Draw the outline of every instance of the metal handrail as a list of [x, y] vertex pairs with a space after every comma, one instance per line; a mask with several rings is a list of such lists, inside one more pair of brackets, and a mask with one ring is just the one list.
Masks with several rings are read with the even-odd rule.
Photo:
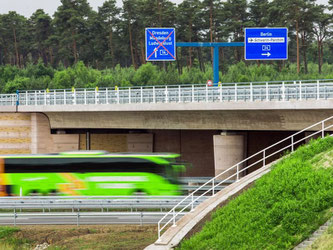
[[204, 84], [182, 85], [170, 85], [122, 87], [117, 88], [81, 89], [30, 90], [18, 91], [17, 94], [0, 94], [0, 106], [13, 106], [17, 105], [26, 106], [32, 106], [69, 105], [93, 105], [100, 104], [102, 105], [156, 103], [219, 102], [242, 101], [248, 102], [259, 101], [278, 101], [301, 100], [320, 100], [333, 99], [333, 80], [329, 79], [325, 80], [308, 80], [286, 81], [259, 82], [237, 83], [224, 83], [220, 85], [209, 87]]
[[[215, 188], [230, 180], [235, 177], [237, 182], [241, 179], [240, 174], [252, 167], [262, 162], [262, 167], [266, 166], [267, 159], [284, 151], [288, 149], [292, 152], [295, 150], [295, 146], [301, 142], [318, 135], [323, 138], [325, 135], [325, 131], [333, 127], [333, 124], [326, 126], [324, 125], [329, 121], [333, 121], [333, 116], [328, 118], [314, 124], [283, 139], [276, 143], [275, 143], [237, 163], [231, 167], [225, 170], [213, 178], [209, 180], [194, 191], [191, 194], [184, 198], [168, 212], [162, 217], [158, 223], [158, 239], [160, 239], [162, 230], [172, 222], [173, 227], [176, 225], [176, 217], [187, 209], [191, 208], [191, 212], [193, 209], [193, 204], [204, 195], [211, 193], [213, 197], [215, 194]], [[255, 160], [255, 162], [245, 167], [241, 167], [248, 161], [259, 155], [263, 155], [259, 160]], [[303, 137], [300, 139], [295, 140], [295, 136], [297, 136], [307, 131], [311, 131], [312, 133]], [[216, 180], [229, 172], [230, 171], [236, 171], [232, 173], [226, 178], [220, 181]], [[281, 145], [283, 148], [278, 149], [272, 153], [267, 154], [271, 148]], [[203, 193], [202, 188], [208, 185], [212, 187], [207, 190], [206, 188]], [[286, 146], [280, 144], [288, 142], [289, 139], [291, 143]], [[172, 216], [168, 221], [164, 222], [166, 218], [171, 215]], [[190, 200], [190, 202], [185, 205], [184, 206], [184, 202]], [[320, 126], [319, 131], [315, 128]], [[195, 194], [199, 194], [195, 198], [194, 197]], [[316, 133], [312, 131], [317, 130]], [[161, 224], [165, 224], [162, 227]]]

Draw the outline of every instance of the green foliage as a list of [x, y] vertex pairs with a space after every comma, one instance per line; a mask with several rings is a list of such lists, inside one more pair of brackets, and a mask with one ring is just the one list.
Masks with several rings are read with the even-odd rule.
[[30, 80], [28, 77], [16, 76], [14, 79], [7, 82], [4, 87], [3, 90], [5, 93], [15, 93], [17, 89], [18, 90], [22, 90], [27, 89], [27, 85], [29, 84]]
[[[118, 64], [114, 68], [101, 70], [94, 69], [85, 65], [81, 60], [72, 67], [65, 67], [60, 63], [56, 69], [45, 65], [41, 60], [36, 64], [29, 64], [24, 68], [8, 65], [4, 66], [0, 66], [0, 91], [3, 93], [14, 93], [17, 89], [22, 90], [37, 90], [49, 88], [52, 89], [68, 89], [73, 87], [77, 88], [112, 87], [159, 85], [198, 84], [205, 84], [209, 79], [213, 79], [213, 70], [210, 64], [204, 65], [205, 71], [201, 71], [198, 67], [183, 67], [180, 75], [175, 63], [170, 63], [163, 69], [152, 63], [143, 64], [136, 70], [132, 67], [122, 67]], [[266, 81], [289, 80], [326, 79], [333, 79], [333, 65], [327, 64], [323, 64], [322, 69], [322, 74], [317, 73], [318, 64], [308, 63], [308, 74], [297, 74], [297, 69], [295, 64], [287, 64], [280, 70], [278, 64], [272, 64], [248, 65], [244, 62], [240, 62], [231, 66], [224, 75], [220, 74], [221, 82], [227, 83], [238, 82], [247, 82]]]
[[4, 226], [0, 227], [0, 248], [5, 247], [2, 249], [29, 249], [28, 247], [30, 246], [28, 240], [15, 238], [14, 235], [15, 233], [20, 231], [20, 229], [15, 227], [11, 227]]
[[314, 167], [320, 158], [313, 160], [318, 153], [329, 152], [333, 149], [333, 137], [313, 141], [308, 145], [300, 147], [297, 151], [278, 162], [269, 173], [258, 180], [254, 186], [230, 202], [224, 207], [216, 211], [212, 216], [212, 220], [206, 223], [202, 231], [182, 243], [180, 249], [291, 249], [307, 237], [326, 220], [332, 213], [328, 211], [333, 205], [333, 168]]
[[82, 61], [81, 61], [76, 64], [75, 64], [73, 68], [72, 67], [59, 71], [56, 72], [50, 84], [50, 88], [58, 88], [62, 89], [74, 87], [77, 88], [89, 87], [93, 87], [97, 86], [97, 82], [98, 83], [102, 73], [97, 70], [86, 67]]
[[136, 71], [134, 76], [133, 79], [134, 82], [138, 84], [135, 84], [141, 86], [144, 85], [156, 85], [158, 81], [157, 77], [158, 75], [158, 73], [157, 66], [154, 65], [150, 63], [146, 63], [148, 64], [144, 64]]

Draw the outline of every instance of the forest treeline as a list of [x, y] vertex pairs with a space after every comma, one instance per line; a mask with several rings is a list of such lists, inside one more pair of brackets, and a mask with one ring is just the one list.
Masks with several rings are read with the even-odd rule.
[[[0, 66], [0, 93], [13, 93], [17, 90], [37, 90], [56, 89], [86, 88], [105, 87], [113, 88], [118, 87], [164, 85], [193, 84], [205, 84], [208, 79], [212, 79], [213, 75], [213, 71], [210, 65], [206, 65], [207, 70], [203, 71], [196, 67], [183, 67], [181, 75], [175, 64], [167, 65], [167, 70], [162, 70], [156, 65], [149, 63], [143, 64], [136, 70], [133, 66], [121, 68], [119, 64], [113, 68], [100, 70], [87, 66], [81, 61], [71, 66], [66, 67], [59, 65], [56, 69], [51, 66], [46, 66], [41, 60], [36, 64], [28, 64], [25, 68], [20, 68], [14, 65], [4, 65]], [[295, 63], [287, 65], [281, 69], [276, 65], [273, 64], [247, 65], [242, 61], [238, 63], [230, 66], [225, 74], [220, 73], [220, 79], [223, 83], [269, 81], [292, 80], [323, 79], [333, 79], [333, 65], [326, 63], [323, 64], [321, 74], [318, 73], [317, 64], [310, 62], [308, 66], [308, 73], [297, 73], [297, 66]]]
[[[244, 27], [287, 27], [289, 34], [289, 61], [261, 62], [244, 62], [243, 47], [220, 48], [220, 69], [225, 81], [233, 81], [235, 77], [228, 77], [234, 66], [238, 64], [240, 72], [243, 68], [243, 64], [247, 66], [257, 65], [261, 69], [265, 67], [282, 73], [296, 67], [295, 80], [302, 74], [313, 75], [314, 62], [318, 74], [323, 73], [323, 64], [333, 64], [333, 50], [332, 19], [333, 0], [329, 0], [328, 5], [320, 5], [314, 0], [200, 0], [185, 0], [177, 5], [168, 0], [124, 0], [121, 7], [117, 6], [116, 0], [107, 0], [96, 11], [92, 9], [87, 0], [61, 0], [61, 4], [52, 17], [39, 8], [28, 18], [13, 11], [0, 15], [0, 78], [9, 80], [1, 83], [1, 89], [5, 90], [14, 81], [23, 82], [32, 77], [37, 87], [42, 87], [38, 75], [29, 75], [30, 68], [43, 67], [49, 71], [44, 77], [43, 86], [70, 87], [57, 78], [72, 77], [71, 72], [83, 67], [92, 74], [86, 84], [98, 84], [103, 82], [107, 86], [118, 83], [123, 85], [140, 84], [168, 84], [205, 82], [211, 74], [212, 49], [208, 48], [177, 48], [177, 60], [173, 62], [161, 62], [145, 65], [145, 27], [175, 27], [177, 41], [188, 42], [200, 41], [221, 42], [235, 42], [244, 41]], [[158, 72], [154, 81], [144, 79], [142, 83], [136, 81], [151, 77], [142, 75], [149, 70]], [[16, 80], [1, 74], [7, 70], [17, 72]], [[237, 78], [244, 76], [244, 80], [252, 77], [241, 73]], [[73, 84], [79, 81], [75, 78]], [[115, 75], [120, 74], [123, 78]]]

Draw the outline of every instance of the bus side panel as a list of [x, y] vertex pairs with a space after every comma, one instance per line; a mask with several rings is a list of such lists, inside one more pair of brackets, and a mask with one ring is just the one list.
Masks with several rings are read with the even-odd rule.
[[180, 194], [178, 185], [171, 184], [166, 179], [159, 175], [151, 173], [139, 172], [118, 172], [120, 173], [100, 172], [96, 173], [17, 173], [5, 174], [6, 184], [10, 186], [11, 195], [17, 195], [15, 196], [37, 194], [48, 195], [52, 193], [56, 193], [62, 195], [70, 195], [74, 196], [81, 195], [104, 195], [108, 196], [119, 195], [132, 195], [141, 192], [150, 195], [176, 195]]
[[10, 185], [11, 193], [13, 195], [18, 195], [16, 196], [23, 195], [40, 194], [47, 195], [53, 192], [57, 192], [57, 183], [61, 182], [62, 180], [57, 173], [12, 173], [6, 174], [8, 181], [8, 185]]
[[150, 195], [176, 195], [180, 194], [178, 185], [171, 184], [165, 179], [161, 176], [156, 174], [151, 173], [139, 172], [127, 172], [111, 173], [104, 172], [100, 173], [93, 173], [77, 174], [80, 179], [84, 180], [88, 188], [82, 192], [85, 195], [133, 195], [139, 192], [144, 193]]

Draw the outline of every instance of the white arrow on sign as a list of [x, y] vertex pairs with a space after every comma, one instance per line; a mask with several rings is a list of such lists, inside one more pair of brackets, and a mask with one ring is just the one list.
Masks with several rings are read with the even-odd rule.
[[267, 53], [262, 53], [261, 55], [269, 57], [271, 55], [268, 51]]
[[157, 58], [157, 48], [156, 46], [154, 50], [155, 52], [155, 58]]

